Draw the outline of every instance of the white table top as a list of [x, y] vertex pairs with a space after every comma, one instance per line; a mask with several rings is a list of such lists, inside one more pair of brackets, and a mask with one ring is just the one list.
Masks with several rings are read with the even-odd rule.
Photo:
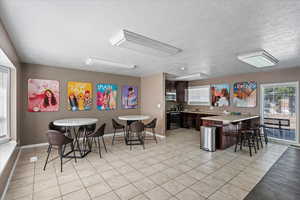
[[242, 121], [252, 119], [259, 118], [259, 116], [255, 115], [224, 115], [220, 116], [204, 117], [200, 118], [203, 120], [220, 121], [224, 122], [222, 123], [224, 124], [228, 124]]
[[81, 126], [94, 124], [99, 121], [97, 120], [99, 119], [94, 118], [69, 118], [65, 119], [55, 120], [54, 123], [53, 121], [54, 125], [59, 126], [69, 127], [70, 126]]
[[138, 120], [136, 121], [146, 120], [150, 118], [150, 116], [144, 115], [129, 115], [125, 116], [119, 116], [118, 119], [121, 120], [130, 121], [134, 121]]

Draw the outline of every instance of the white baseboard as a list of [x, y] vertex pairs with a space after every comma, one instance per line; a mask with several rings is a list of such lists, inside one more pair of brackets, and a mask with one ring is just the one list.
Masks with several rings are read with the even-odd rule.
[[[46, 146], [49, 144], [47, 143], [37, 143], [39, 144], [25, 145], [21, 146], [20, 148], [22, 149], [33, 148], [37, 147]], [[105, 136], [103, 137], [112, 137], [113, 135], [113, 133], [108, 133], [103, 135]], [[116, 135], [118, 136], [122, 136], [125, 134], [122, 132], [116, 132]], [[156, 133], [156, 137], [161, 138], [165, 138], [165, 136], [157, 134]], [[146, 131], [146, 134], [149, 135], [153, 135], [153, 133], [148, 131]]]

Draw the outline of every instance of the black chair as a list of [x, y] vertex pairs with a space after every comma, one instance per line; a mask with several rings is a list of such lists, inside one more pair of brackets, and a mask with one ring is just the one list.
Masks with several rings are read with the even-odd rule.
[[97, 147], [97, 143], [98, 145], [98, 147], [100, 158], [102, 158], [101, 152], [100, 139], [101, 137], [102, 139], [102, 140], [106, 153], [107, 151], [107, 150], [105, 142], [103, 136], [105, 132], [105, 130], [106, 124], [104, 124], [106, 123], [102, 124], [96, 132], [91, 133], [87, 135], [88, 136], [86, 137], [90, 139], [89, 144], [90, 142], [90, 149], [92, 149], [93, 143], [94, 142]]
[[112, 140], [112, 145], [114, 145], [116, 131], [119, 130], [123, 130], [124, 134], [124, 139], [123, 137], [124, 141], [126, 136], [125, 135], [125, 126], [117, 122], [116, 120], [112, 119], [112, 123], [114, 130], [114, 134]]
[[[145, 130], [147, 129], [151, 129], [152, 131], [153, 138], [154, 139], [157, 144], [157, 140], [155, 130], [157, 122], [157, 118], [154, 118], [152, 121], [144, 125]], [[146, 137], [144, 135], [145, 139], [146, 141], [148, 138]], [[152, 139], [152, 138], [150, 138], [148, 139]]]
[[145, 149], [144, 140], [144, 133], [143, 135], [144, 129], [144, 124], [142, 122], [138, 121], [131, 123], [131, 131], [129, 132], [128, 139], [128, 143], [130, 146], [130, 150], [132, 149], [132, 145], [143, 145], [143, 149]]
[[63, 169], [62, 164], [63, 166], [63, 163], [62, 158], [64, 157], [63, 150], [66, 145], [69, 144], [71, 145], [71, 150], [68, 154], [72, 152], [73, 152], [74, 156], [75, 162], [77, 162], [74, 149], [73, 139], [66, 136], [63, 133], [56, 130], [48, 130], [47, 133], [48, 142], [49, 144], [47, 152], [48, 152], [45, 164], [43, 170], [45, 170], [48, 162], [49, 156], [51, 152], [52, 148], [52, 146], [57, 146], [61, 164], [61, 173]]
[[65, 127], [59, 126], [54, 125], [53, 121], [49, 123], [48, 126], [48, 130], [56, 130], [62, 133], [66, 133], [67, 131]]

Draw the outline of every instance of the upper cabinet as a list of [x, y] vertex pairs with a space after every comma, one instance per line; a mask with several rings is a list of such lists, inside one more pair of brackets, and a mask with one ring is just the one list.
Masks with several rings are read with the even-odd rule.
[[188, 82], [186, 81], [177, 81], [175, 82], [176, 84], [176, 102], [179, 103], [185, 103], [187, 99], [187, 94]]
[[166, 100], [169, 101], [175, 101], [178, 103], [185, 103], [187, 98], [187, 93], [186, 91], [188, 87], [188, 82], [186, 81], [168, 81], [167, 79], [165, 86], [166, 84]]

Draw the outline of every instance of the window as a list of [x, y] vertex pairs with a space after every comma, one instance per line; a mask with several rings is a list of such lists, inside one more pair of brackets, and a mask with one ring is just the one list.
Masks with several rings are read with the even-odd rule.
[[261, 113], [262, 117], [261, 118], [262, 122], [265, 126], [265, 129], [264, 129], [270, 138], [283, 141], [294, 142], [298, 143], [298, 95], [298, 82], [291, 82], [287, 83], [283, 83], [261, 84]]
[[8, 68], [2, 67], [0, 65], [0, 140], [9, 137], [9, 125], [8, 127], [9, 119], [9, 110], [8, 99], [10, 95], [9, 94], [9, 78], [10, 72]]
[[210, 105], [210, 86], [208, 85], [204, 85], [206, 86], [192, 86], [188, 88], [188, 104], [191, 105]]

